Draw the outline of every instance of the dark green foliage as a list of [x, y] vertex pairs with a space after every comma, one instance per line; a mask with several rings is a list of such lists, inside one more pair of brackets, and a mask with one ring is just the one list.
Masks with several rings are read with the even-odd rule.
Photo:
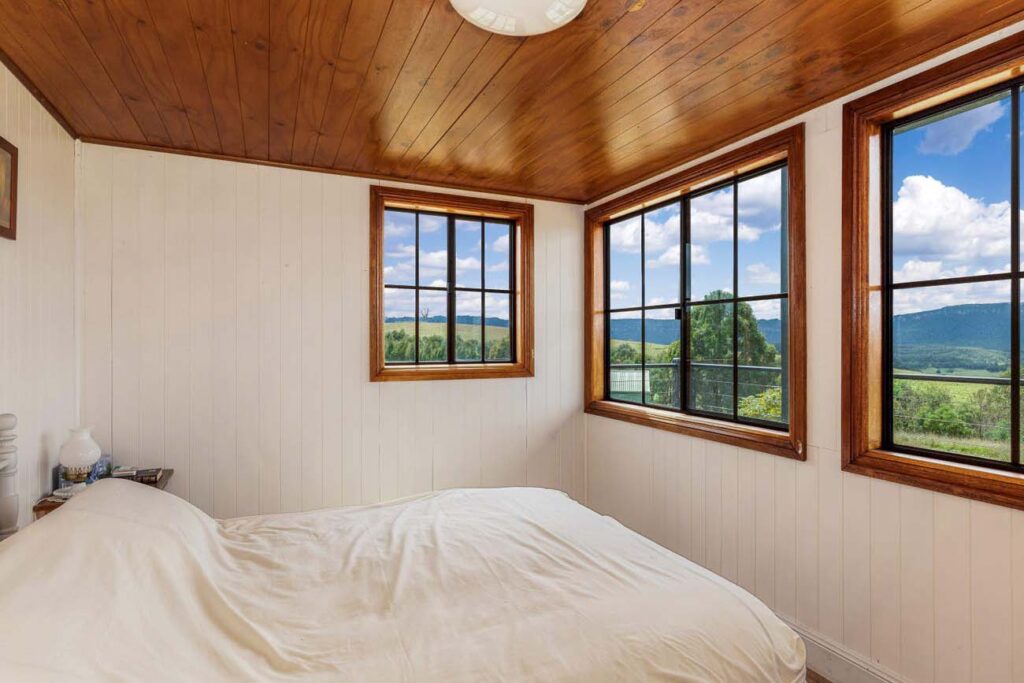
[[[387, 362], [410, 362], [415, 360], [415, 347], [413, 335], [404, 330], [389, 330], [385, 335], [385, 358]], [[420, 361], [447, 361], [447, 341], [444, 336], [435, 334], [420, 337]], [[462, 360], [480, 360], [480, 338], [465, 338], [460, 335], [456, 337], [456, 357]], [[487, 360], [510, 360], [510, 339], [506, 336], [498, 339], [488, 339], [487, 344]]]
[[979, 370], [991, 373], [1000, 373], [1009, 366], [1009, 352], [975, 347], [950, 346], [933, 344], [900, 344], [894, 350], [894, 367], [898, 369], [930, 372], [936, 374], [942, 374], [943, 370]]

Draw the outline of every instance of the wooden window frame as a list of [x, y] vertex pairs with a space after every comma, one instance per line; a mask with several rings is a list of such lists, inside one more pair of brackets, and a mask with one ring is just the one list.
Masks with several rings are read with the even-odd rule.
[[1024, 35], [1018, 34], [845, 104], [843, 121], [842, 350], [842, 467], [845, 471], [1024, 510], [1024, 475], [974, 465], [926, 458], [883, 448], [883, 376], [882, 201], [881, 134], [885, 124], [1019, 77], [1024, 71]]
[[[804, 125], [799, 124], [587, 210], [585, 221], [585, 366], [584, 389], [586, 413], [706, 439], [798, 460], [806, 460], [806, 393], [805, 188]], [[788, 247], [789, 343], [790, 354], [788, 376], [790, 395], [788, 431], [721, 420], [667, 410], [612, 401], [605, 399], [605, 290], [604, 235], [606, 222], [620, 215], [707, 187], [763, 166], [783, 160], [787, 161], [789, 184], [789, 243]]]
[[[370, 295], [369, 356], [371, 381], [400, 381], [513, 378], [534, 376], [534, 323], [533, 206], [529, 204], [374, 185], [370, 189]], [[383, 265], [384, 211], [389, 208], [395, 208], [494, 218], [513, 221], [515, 232], [515, 289], [513, 302], [515, 325], [515, 361], [507, 363], [496, 362], [417, 365], [386, 365], [384, 355], [384, 296]]]

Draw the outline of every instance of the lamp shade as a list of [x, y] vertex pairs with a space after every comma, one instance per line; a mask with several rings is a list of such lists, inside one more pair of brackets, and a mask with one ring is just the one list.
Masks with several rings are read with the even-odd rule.
[[587, 0], [451, 0], [451, 4], [466, 20], [483, 29], [500, 34], [519, 36], [526, 36], [544, 33], [557, 29], [573, 20], [585, 7]]

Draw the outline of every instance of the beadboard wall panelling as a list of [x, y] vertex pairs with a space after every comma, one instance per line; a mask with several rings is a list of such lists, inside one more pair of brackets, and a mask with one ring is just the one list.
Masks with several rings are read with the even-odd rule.
[[4, 66], [0, 65], [0, 135], [19, 148], [18, 240], [0, 240], [0, 413], [11, 412], [18, 416], [20, 524], [25, 526], [31, 519], [31, 507], [41, 494], [50, 491], [50, 472], [67, 429], [76, 425], [75, 266], [75, 143], [42, 106]]
[[[808, 461], [802, 463], [588, 415], [587, 420], [589, 505], [748, 589], [786, 618], [822, 639], [908, 681], [1024, 681], [1024, 513], [840, 471], [840, 334], [842, 104], [832, 103], [799, 118], [807, 124], [807, 227], [809, 446]], [[988, 43], [1008, 34], [1005, 30], [982, 41]]]
[[582, 208], [558, 203], [536, 202], [536, 377], [528, 379], [391, 383], [368, 382], [368, 276], [369, 180], [85, 144], [81, 164], [82, 410], [103, 448], [119, 462], [174, 467], [169, 489], [219, 517], [375, 502], [446, 487], [532, 485], [559, 488], [582, 500], [585, 482], [581, 375]]

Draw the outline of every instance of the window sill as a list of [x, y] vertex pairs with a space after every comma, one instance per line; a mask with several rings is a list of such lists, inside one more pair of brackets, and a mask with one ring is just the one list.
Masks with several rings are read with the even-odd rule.
[[370, 379], [374, 382], [397, 381], [422, 381], [445, 380], [517, 378], [533, 377], [534, 373], [532, 365], [525, 362], [501, 363], [444, 365], [396, 366], [385, 366], [372, 369]]
[[630, 405], [598, 399], [588, 404], [584, 412], [591, 414], [723, 443], [761, 452], [802, 461], [807, 459], [804, 444], [790, 433], [756, 426], [738, 424], [648, 407]]
[[1024, 510], [1024, 475], [1009, 472], [993, 470], [978, 466], [933, 460], [917, 456], [873, 448], [862, 453], [855, 458], [848, 458], [844, 452], [843, 470], [845, 471], [990, 503]]

